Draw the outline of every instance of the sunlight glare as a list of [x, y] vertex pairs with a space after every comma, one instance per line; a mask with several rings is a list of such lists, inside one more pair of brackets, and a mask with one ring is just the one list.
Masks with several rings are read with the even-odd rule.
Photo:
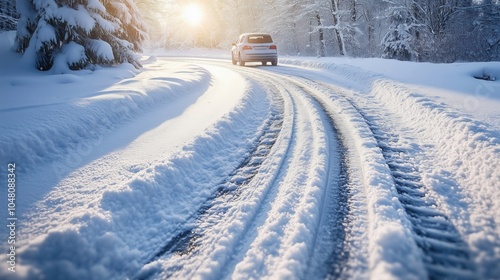
[[184, 15], [183, 13], [184, 20], [193, 26], [199, 25], [202, 20], [203, 16], [203, 12], [201, 7], [199, 5], [195, 4], [190, 4], [184, 8]]

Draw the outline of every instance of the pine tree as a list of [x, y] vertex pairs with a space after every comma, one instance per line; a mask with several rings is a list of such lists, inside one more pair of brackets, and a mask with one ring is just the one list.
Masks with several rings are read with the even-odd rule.
[[476, 21], [478, 26], [477, 31], [482, 38], [478, 38], [478, 45], [481, 45], [483, 49], [481, 50], [483, 55], [478, 59], [488, 61], [488, 60], [495, 61], [500, 60], [500, 1], [496, 0], [483, 0], [482, 5], [478, 8], [479, 14]]
[[50, 70], [56, 62], [57, 66], [64, 65], [73, 70], [83, 69], [89, 64], [100, 64], [109, 65], [126, 62], [132, 63], [135, 67], [141, 67], [133, 51], [140, 51], [141, 44], [146, 36], [145, 27], [134, 3], [130, 0], [101, 1], [97, 0], [47, 0], [43, 1], [31, 0], [18, 0], [18, 11], [21, 17], [18, 25], [15, 49], [35, 62], [35, 67], [40, 70]]
[[0, 0], [0, 30], [15, 30], [19, 16], [16, 11], [15, 0]]
[[410, 14], [404, 7], [400, 7], [391, 9], [390, 21], [391, 19], [391, 24], [386, 34], [383, 39], [382, 46], [383, 44], [383, 57], [407, 61], [413, 60], [416, 52], [413, 48], [412, 21]]

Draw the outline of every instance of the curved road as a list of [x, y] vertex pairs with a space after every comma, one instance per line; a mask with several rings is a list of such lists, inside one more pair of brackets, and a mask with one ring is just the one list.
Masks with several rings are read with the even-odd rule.
[[[246, 67], [233, 66], [230, 61], [215, 59], [170, 58], [149, 59], [143, 72], [106, 90], [70, 102], [45, 106], [41, 112], [24, 107], [22, 112], [33, 113], [29, 121], [37, 123], [37, 113], [50, 117], [64, 111], [74, 112], [73, 118], [46, 133], [43, 129], [30, 132], [34, 135], [42, 134], [58, 148], [47, 158], [32, 162], [21, 177], [25, 186], [16, 195], [24, 199], [18, 239], [30, 241], [18, 245], [19, 279], [167, 279], [466, 279], [493, 278], [498, 272], [500, 238], [496, 223], [500, 219], [490, 206], [499, 202], [456, 183], [457, 176], [465, 177], [462, 182], [496, 182], [486, 168], [494, 168], [498, 146], [487, 129], [469, 130], [474, 146], [453, 138], [457, 130], [446, 122], [450, 115], [430, 100], [415, 96], [383, 91], [385, 83], [373, 89], [367, 73], [323, 71], [288, 65], [264, 66], [249, 63]], [[465, 151], [472, 162], [479, 162], [481, 153], [494, 155], [490, 165], [476, 170], [477, 181], [473, 178], [452, 173], [438, 167], [446, 161], [439, 157], [445, 149]], [[422, 141], [423, 129], [441, 132], [450, 137]], [[70, 142], [50, 136], [73, 131]], [[457, 117], [456, 126], [476, 125], [473, 121]], [[423, 128], [414, 123], [422, 124], [427, 113], [435, 123]], [[28, 146], [31, 139], [23, 138], [26, 142], [12, 143], [13, 147]], [[53, 166], [61, 166], [67, 173], [53, 174]], [[94, 140], [88, 138], [87, 127], [93, 127]], [[86, 147], [85, 154], [76, 152], [78, 147]], [[461, 163], [461, 154], [457, 153], [455, 162]], [[23, 193], [32, 188], [38, 192]]]
[[449, 278], [474, 279], [476, 271], [466, 244], [450, 220], [427, 194], [419, 176], [418, 161], [409, 149], [402, 147], [401, 143], [411, 143], [411, 138], [397, 132], [405, 130], [395, 119], [376, 112], [384, 108], [375, 101], [349, 89], [339, 87], [336, 81], [325, 74], [288, 67], [269, 67], [262, 66], [232, 67], [218, 60], [205, 60], [194, 64], [227, 67], [266, 89], [270, 104], [270, 111], [274, 111], [267, 120], [268, 126], [247, 160], [233, 172], [234, 176], [245, 180], [228, 179], [229, 188], [222, 186], [218, 194], [208, 201], [165, 247], [146, 263], [161, 266], [161, 272], [149, 274], [146, 268], [137, 278], [161, 277], [185, 279], [209, 276], [214, 279], [235, 278], [290, 278], [309, 279], [318, 278], [351, 279], [385, 275], [436, 279]]

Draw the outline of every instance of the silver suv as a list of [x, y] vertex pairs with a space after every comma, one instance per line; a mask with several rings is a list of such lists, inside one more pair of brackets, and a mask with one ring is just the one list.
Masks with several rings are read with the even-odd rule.
[[265, 66], [269, 61], [273, 66], [277, 66], [278, 59], [277, 46], [273, 42], [271, 35], [263, 33], [247, 33], [240, 35], [238, 41], [232, 44], [231, 54], [233, 66], [239, 63], [240, 66], [244, 66], [246, 62], [260, 62]]

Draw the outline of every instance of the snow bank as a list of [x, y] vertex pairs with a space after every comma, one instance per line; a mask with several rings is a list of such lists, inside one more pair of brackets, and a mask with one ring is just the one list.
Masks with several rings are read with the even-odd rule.
[[19, 254], [23, 261], [21, 271], [28, 270], [27, 278], [53, 278], [62, 277], [70, 279], [105, 279], [131, 277], [152, 257], [151, 252], [155, 252], [167, 243], [169, 238], [217, 190], [218, 185], [240, 162], [247, 152], [244, 146], [251, 146], [256, 132], [266, 114], [267, 107], [258, 94], [249, 92], [241, 104], [234, 111], [177, 153], [174, 157], [152, 165], [139, 171], [130, 181], [121, 183], [116, 190], [104, 192], [86, 211], [72, 214], [72, 222], [64, 224], [48, 233], [39, 237], [27, 247], [20, 249]]
[[[403, 83], [409, 90], [416, 91], [432, 99], [438, 103], [443, 102], [455, 109], [494, 126], [500, 130], [500, 80], [500, 62], [455, 63], [451, 64], [416, 63], [374, 58], [370, 59], [336, 58], [320, 58], [280, 57], [280, 63], [320, 70], [327, 70], [335, 74], [336, 78], [343, 79], [350, 88], [354, 88], [363, 92], [370, 90], [374, 79], [386, 79]], [[474, 77], [486, 77], [495, 81], [478, 80]]]
[[[67, 102], [47, 104], [37, 106], [15, 107], [7, 108], [0, 111], [0, 118], [6, 121], [0, 124], [0, 130], [4, 133], [0, 134], [0, 158], [7, 161], [23, 163], [22, 171], [28, 172], [40, 164], [46, 164], [63, 159], [72, 151], [85, 150], [95, 142], [99, 142], [101, 137], [113, 129], [145, 112], [153, 109], [159, 105], [171, 101], [190, 92], [203, 92], [209, 84], [210, 74], [200, 68], [190, 67], [189, 74], [170, 72], [169, 78], [157, 77], [150, 77], [138, 82], [126, 80], [101, 91], [91, 94], [86, 97], [72, 99]], [[66, 80], [74, 78], [78, 81], [78, 77], [61, 75], [52, 77], [64, 84]], [[72, 168], [64, 165], [69, 170], [62, 170], [57, 165], [54, 170], [62, 176]], [[19, 82], [29, 84], [28, 80]]]
[[[482, 274], [487, 278], [500, 274], [500, 269], [497, 264], [500, 260], [500, 233], [495, 225], [500, 225], [500, 191], [499, 187], [500, 177], [500, 131], [493, 130], [486, 124], [467, 117], [418, 93], [409, 90], [403, 86], [390, 81], [378, 80], [373, 84], [373, 92], [388, 108], [397, 113], [402, 119], [413, 127], [418, 127], [415, 133], [420, 136], [420, 142], [434, 146], [431, 150], [433, 164], [427, 168], [422, 181], [441, 195], [441, 205], [448, 205], [448, 211], [455, 223], [461, 224], [462, 233], [469, 236], [469, 243], [476, 255], [476, 261], [481, 264]], [[456, 199], [456, 193], [460, 194], [460, 198]], [[466, 218], [463, 211], [467, 211]]]

